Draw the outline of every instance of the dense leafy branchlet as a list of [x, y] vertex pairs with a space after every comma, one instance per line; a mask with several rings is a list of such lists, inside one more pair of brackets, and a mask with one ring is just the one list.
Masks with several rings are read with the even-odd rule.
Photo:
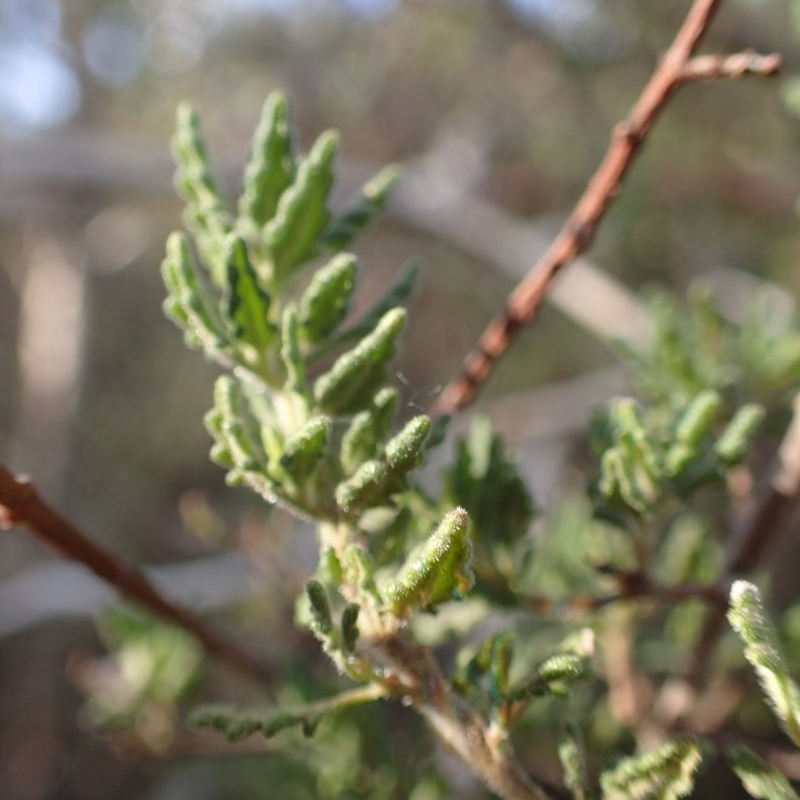
[[[420, 609], [428, 610], [467, 593], [472, 584], [469, 518], [464, 509], [451, 510], [419, 537], [429, 518], [412, 525], [409, 502], [436, 513], [429, 499], [411, 483], [411, 473], [422, 463], [433, 428], [425, 414], [398, 424], [398, 392], [384, 384], [407, 313], [395, 304], [408, 294], [415, 270], [406, 270], [381, 300], [354, 322], [348, 319], [360, 265], [354, 255], [341, 251], [381, 208], [398, 174], [394, 168], [380, 172], [340, 214], [329, 206], [339, 137], [323, 133], [305, 157], [296, 157], [285, 99], [275, 94], [267, 100], [252, 146], [236, 214], [230, 210], [213, 177], [195, 113], [182, 107], [173, 147], [178, 166], [176, 183], [187, 204], [185, 222], [195, 244], [178, 232], [170, 238], [162, 272], [169, 293], [164, 310], [184, 331], [187, 342], [230, 371], [218, 379], [206, 425], [213, 438], [212, 458], [227, 470], [230, 484], [249, 486], [266, 498], [318, 523], [322, 547], [319, 571], [306, 585], [307, 622], [341, 671], [367, 686], [382, 674], [383, 665], [362, 651], [360, 642], [381, 639]], [[305, 714], [257, 713], [218, 708], [198, 714], [197, 722], [221, 729], [232, 739], [258, 731], [267, 736], [297, 724], [312, 729], [316, 719]], [[375, 518], [389, 519], [387, 526], [375, 528]]]
[[[345, 249], [382, 208], [399, 172], [393, 167], [378, 173], [342, 211], [330, 205], [339, 140], [332, 132], [321, 135], [305, 156], [296, 156], [286, 100], [276, 93], [267, 100], [252, 143], [241, 195], [233, 211], [214, 179], [195, 112], [181, 107], [173, 146], [187, 232], [170, 236], [162, 272], [168, 295], [163, 308], [183, 331], [186, 342], [223, 367], [205, 423], [214, 441], [210, 457], [226, 470], [229, 484], [244, 485], [318, 526], [320, 563], [298, 605], [298, 612], [341, 672], [360, 686], [325, 700], [283, 710], [213, 707], [197, 711], [193, 721], [236, 740], [257, 732], [268, 738], [296, 726], [309, 736], [323, 716], [344, 707], [398, 695], [453, 736], [453, 719], [486, 726], [465, 732], [457, 753], [475, 745], [481, 757], [511, 736], [528, 707], [571, 698], [593, 673], [594, 634], [582, 627], [556, 648], [546, 636], [536, 654], [512, 629], [491, 633], [481, 644], [464, 646], [450, 677], [428, 672], [433, 654], [416, 643], [417, 625], [446, 605], [469, 594], [485, 606], [557, 608], [530, 595], [547, 582], [547, 543], [530, 537], [533, 503], [512, 459], [487, 421], [478, 418], [443, 474], [440, 497], [428, 496], [413, 475], [443, 435], [443, 422], [421, 415], [401, 420], [399, 393], [386, 382], [407, 314], [399, 305], [410, 293], [417, 268], [407, 267], [374, 305], [355, 320], [350, 317], [361, 264]], [[657, 337], [650, 353], [630, 353], [641, 396], [617, 398], [593, 419], [592, 436], [600, 471], [591, 489], [592, 515], [607, 526], [576, 516], [560, 534], [564, 574], [589, 574], [592, 587], [616, 580], [621, 601], [647, 593], [656, 577], [691, 582], [714, 544], [702, 519], [720, 519], [703, 490], [723, 492], [763, 420], [774, 423], [773, 404], [800, 378], [800, 336], [789, 330], [768, 333], [763, 314], [756, 307], [740, 330], [723, 319], [704, 294], [694, 294], [688, 314], [664, 299], [655, 306]], [[681, 736], [650, 752], [624, 759], [598, 777], [605, 800], [675, 800], [690, 793], [702, 750], [693, 738]], [[738, 582], [732, 591], [730, 617], [783, 727], [800, 745], [800, 696], [785, 667], [753, 586]], [[734, 749], [728, 759], [752, 797], [796, 798], [786, 780], [747, 750]], [[569, 725], [559, 750], [565, 785], [575, 800], [597, 796], [580, 729]]]

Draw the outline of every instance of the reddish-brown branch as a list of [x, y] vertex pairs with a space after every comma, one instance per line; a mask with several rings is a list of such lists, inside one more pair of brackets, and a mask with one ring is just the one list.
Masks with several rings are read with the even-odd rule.
[[542, 616], [562, 616], [570, 618], [592, 613], [611, 605], [636, 600], [648, 599], [655, 602], [672, 604], [692, 599], [701, 600], [709, 606], [723, 609], [727, 608], [727, 593], [716, 584], [688, 584], [668, 585], [660, 584], [643, 575], [620, 575], [620, 592], [601, 596], [585, 595], [576, 595], [560, 600], [545, 596], [524, 596], [519, 599], [520, 606]]
[[556, 275], [567, 264], [588, 248], [594, 238], [599, 223], [621, 188], [621, 182], [639, 151], [651, 126], [675, 90], [681, 85], [690, 81], [722, 77], [738, 77], [748, 73], [773, 74], [781, 62], [778, 55], [758, 56], [748, 52], [726, 57], [691, 57], [706, 32], [719, 5], [719, 0], [695, 0], [673, 42], [660, 62], [625, 120], [617, 125], [605, 156], [561, 230], [544, 254], [509, 296], [504, 310], [492, 320], [467, 358], [460, 376], [447, 385], [432, 409], [432, 414], [450, 413], [468, 404], [481, 384], [486, 380], [495, 362], [506, 350], [519, 329], [532, 321]]
[[161, 618], [192, 633], [210, 654], [264, 685], [271, 685], [273, 676], [270, 669], [234, 642], [209, 627], [200, 617], [166, 599], [150, 582], [140, 569], [123, 561], [93, 542], [69, 521], [60, 515], [43, 500], [30, 482], [17, 477], [4, 466], [0, 464], [0, 528], [20, 527], [58, 553], [85, 566], [101, 579], [115, 588], [120, 594]]

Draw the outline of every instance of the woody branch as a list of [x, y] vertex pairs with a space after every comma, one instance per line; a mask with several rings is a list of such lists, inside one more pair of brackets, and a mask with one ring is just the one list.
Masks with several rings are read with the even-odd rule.
[[606, 212], [621, 189], [622, 181], [640, 150], [652, 125], [678, 87], [690, 82], [720, 78], [737, 78], [747, 74], [772, 75], [779, 69], [781, 59], [777, 54], [759, 55], [749, 51], [727, 56], [693, 56], [720, 5], [720, 0], [695, 0], [674, 40], [657, 66], [626, 119], [617, 125], [603, 160], [553, 242], [509, 296], [503, 311], [492, 320], [465, 361], [461, 374], [447, 385], [432, 408], [432, 414], [451, 413], [469, 404], [488, 377], [495, 363], [508, 348], [517, 332], [532, 321], [559, 271], [589, 247]]

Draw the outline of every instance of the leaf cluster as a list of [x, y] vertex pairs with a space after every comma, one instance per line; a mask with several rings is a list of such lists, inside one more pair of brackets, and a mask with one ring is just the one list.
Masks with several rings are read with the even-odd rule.
[[[407, 314], [399, 305], [410, 293], [416, 269], [406, 269], [378, 302], [353, 319], [359, 264], [347, 247], [383, 206], [398, 172], [383, 170], [341, 211], [330, 206], [339, 138], [330, 132], [320, 136], [306, 155], [296, 155], [286, 100], [275, 93], [265, 104], [234, 211], [215, 182], [195, 112], [182, 107], [173, 144], [187, 231], [171, 235], [162, 271], [168, 294], [164, 310], [183, 331], [187, 343], [223, 367], [205, 423], [213, 439], [212, 459], [226, 469], [229, 484], [246, 486], [317, 526], [319, 564], [298, 604], [298, 617], [313, 632], [330, 658], [359, 688], [319, 702], [280, 709], [214, 707], [198, 710], [193, 722], [220, 731], [233, 740], [258, 732], [267, 738], [294, 726], [311, 735], [322, 716], [346, 706], [394, 694], [414, 705], [435, 685], [453, 692], [452, 708], [464, 707], [502, 742], [539, 697], [570, 698], [592, 675], [593, 636], [589, 630], [547, 647], [533, 659], [513, 655], [518, 639], [509, 628], [462, 647], [446, 683], [429, 678], [433, 654], [416, 646], [413, 623], [422, 614], [446, 614], [449, 602], [469, 595], [490, 607], [524, 607], [526, 567], [543, 561], [544, 547], [530, 537], [534, 506], [514, 459], [486, 420], [477, 419], [443, 473], [441, 493], [434, 498], [416, 482], [415, 472], [443, 434], [443, 424], [424, 415], [402, 418], [399, 394], [387, 381]], [[713, 517], [701, 504], [709, 489], [722, 496], [732, 471], [742, 465], [761, 422], [800, 376], [800, 335], [786, 327], [776, 330], [756, 303], [741, 328], [726, 321], [704, 293], [695, 292], [687, 309], [662, 298], [654, 304], [657, 334], [647, 353], [626, 353], [641, 398], [620, 397], [593, 418], [591, 436], [600, 471], [590, 490], [594, 514], [630, 546], [631, 564], [611, 545], [607, 563], [589, 563], [591, 573], [616, 577], [624, 600], [648, 593], [657, 574], [690, 575], [695, 561], [707, 561], [706, 527], [685, 523]], [[581, 729], [572, 725], [559, 750], [565, 784], [574, 797], [678, 799], [690, 792], [701, 755], [700, 743], [690, 737], [671, 738], [655, 750], [627, 757], [592, 780]], [[734, 589], [731, 619], [785, 728], [796, 741], [797, 696], [750, 590]], [[729, 761], [753, 796], [794, 796], [790, 787], [753, 755], [740, 749], [730, 752]], [[586, 571], [587, 554], [573, 545], [570, 557]], [[397, 689], [409, 676], [426, 688]]]

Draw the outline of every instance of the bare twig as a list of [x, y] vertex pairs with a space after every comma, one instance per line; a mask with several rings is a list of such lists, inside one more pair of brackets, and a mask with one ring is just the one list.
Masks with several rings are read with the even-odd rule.
[[657, 603], [672, 604], [693, 599], [701, 600], [711, 607], [721, 607], [725, 609], [727, 605], [727, 594], [715, 584], [689, 584], [665, 585], [652, 580], [648, 576], [637, 573], [621, 573], [616, 575], [621, 591], [611, 594], [597, 596], [591, 595], [573, 595], [561, 600], [543, 595], [519, 596], [519, 606], [542, 616], [552, 616], [574, 618], [593, 613], [608, 606], [629, 601], [647, 599]]
[[449, 413], [468, 404], [489, 374], [495, 361], [503, 354], [520, 328], [532, 321], [555, 277], [562, 268], [590, 246], [599, 224], [621, 187], [621, 182], [639, 151], [651, 126], [675, 90], [688, 81], [719, 77], [737, 77], [747, 73], [772, 74], [780, 64], [777, 54], [762, 57], [747, 53], [727, 57], [695, 60], [691, 56], [709, 27], [720, 0], [695, 0], [674, 40], [647, 83], [627, 118], [616, 127], [606, 155], [556, 238], [527, 275], [509, 296], [505, 308], [488, 326], [467, 358], [461, 375], [446, 387], [432, 409], [433, 413]]
[[267, 686], [272, 683], [273, 677], [271, 670], [234, 642], [211, 628], [198, 616], [168, 600], [156, 589], [139, 568], [123, 561], [93, 542], [69, 521], [60, 515], [43, 500], [30, 482], [17, 477], [4, 466], [0, 464], [0, 528], [21, 527], [54, 550], [72, 560], [82, 564], [128, 599], [145, 608], [159, 617], [192, 633], [209, 653], [251, 678]]

